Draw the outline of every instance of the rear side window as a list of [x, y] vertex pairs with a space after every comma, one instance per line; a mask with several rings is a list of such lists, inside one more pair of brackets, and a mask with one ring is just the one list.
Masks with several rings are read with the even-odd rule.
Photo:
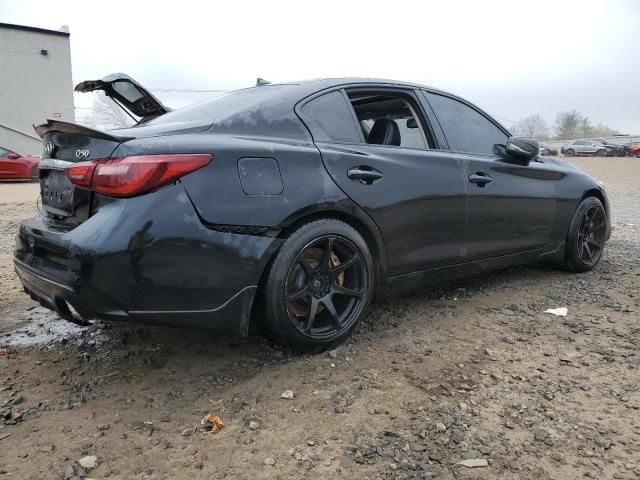
[[341, 92], [335, 91], [314, 99], [304, 105], [302, 109], [305, 118], [305, 122], [310, 130], [316, 142], [336, 142], [359, 143], [360, 139], [356, 124], [348, 105]]
[[360, 125], [367, 144], [424, 149], [428, 148], [427, 138], [416, 113], [416, 109], [406, 93], [397, 93], [386, 91], [353, 90], [347, 92], [351, 105]]
[[493, 155], [493, 144], [505, 144], [508, 138], [504, 132], [483, 115], [467, 105], [452, 98], [436, 94], [426, 93], [429, 101], [445, 134], [451, 150], [468, 153], [487, 155]]

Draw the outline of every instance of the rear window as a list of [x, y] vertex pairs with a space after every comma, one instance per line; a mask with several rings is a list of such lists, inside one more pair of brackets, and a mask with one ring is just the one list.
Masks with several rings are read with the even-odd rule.
[[[225, 120], [245, 111], [257, 110], [260, 105], [274, 96], [274, 89], [286, 88], [286, 85], [270, 85], [233, 91], [184, 107], [169, 112], [142, 124], [143, 125], [158, 125], [178, 122], [219, 123], [224, 123]], [[248, 118], [248, 123], [252, 120]]]

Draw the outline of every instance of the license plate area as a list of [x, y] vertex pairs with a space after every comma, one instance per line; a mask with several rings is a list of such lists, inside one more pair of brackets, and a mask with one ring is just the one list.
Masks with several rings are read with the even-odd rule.
[[41, 171], [41, 192], [42, 202], [48, 212], [58, 215], [67, 216], [73, 214], [73, 198], [74, 188], [66, 175], [65, 170], [51, 169]]

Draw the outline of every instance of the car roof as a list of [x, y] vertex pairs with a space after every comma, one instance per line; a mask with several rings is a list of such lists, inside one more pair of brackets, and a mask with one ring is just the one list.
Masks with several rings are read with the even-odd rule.
[[328, 89], [353, 86], [364, 85], [406, 87], [414, 89], [424, 89], [434, 93], [443, 94], [451, 97], [469, 105], [486, 115], [506, 132], [510, 131], [504, 125], [483, 109], [464, 98], [447, 91], [421, 84], [411, 82], [388, 79], [361, 77], [343, 77], [339, 78], [325, 78], [297, 81], [277, 83], [268, 83], [239, 90], [257, 89], [261, 89], [273, 87], [285, 87], [286, 91], [281, 88], [274, 89], [274, 95], [291, 102], [295, 104], [305, 98]]
[[350, 85], [364, 85], [368, 84], [375, 85], [383, 85], [414, 88], [426, 89], [433, 92], [442, 93], [464, 101], [470, 103], [469, 101], [452, 93], [418, 83], [388, 79], [361, 77], [338, 77], [334, 78], [322, 78], [298, 81], [271, 83], [248, 88], [290, 87], [288, 89], [292, 95], [299, 94], [301, 99], [314, 93], [333, 88], [340, 87], [347, 87]]

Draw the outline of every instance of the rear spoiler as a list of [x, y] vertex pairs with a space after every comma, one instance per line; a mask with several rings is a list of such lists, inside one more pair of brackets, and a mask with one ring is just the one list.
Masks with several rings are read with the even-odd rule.
[[93, 138], [101, 139], [121, 143], [132, 139], [136, 137], [119, 136], [113, 135], [103, 131], [90, 128], [73, 123], [49, 119], [45, 123], [37, 126], [33, 125], [34, 129], [38, 135], [42, 138], [48, 133], [58, 132], [71, 134], [84, 135]]

